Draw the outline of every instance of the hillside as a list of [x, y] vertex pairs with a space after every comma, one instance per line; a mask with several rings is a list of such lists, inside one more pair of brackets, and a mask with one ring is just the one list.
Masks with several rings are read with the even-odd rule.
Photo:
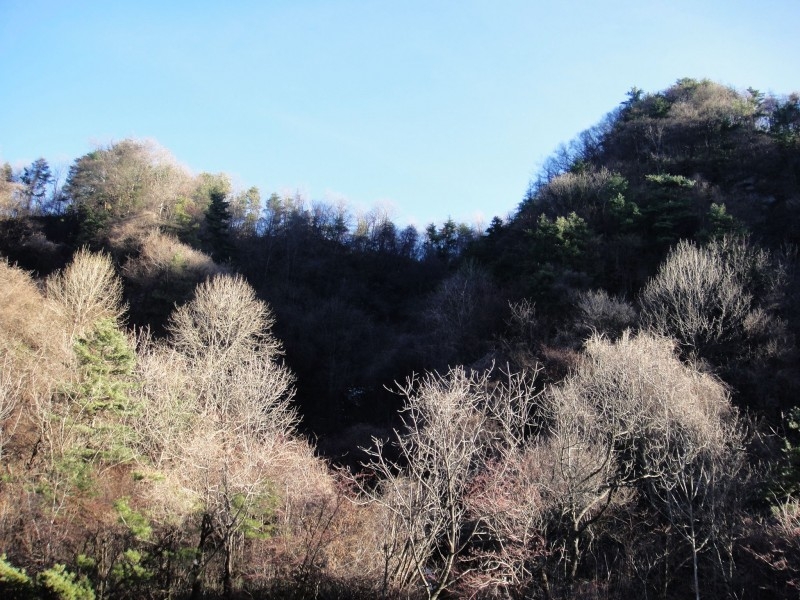
[[76, 158], [62, 186], [42, 158], [17, 173], [6, 164], [0, 179], [0, 590], [9, 598], [199, 598], [203, 597], [384, 598], [796, 597], [800, 584], [800, 373], [796, 341], [800, 332], [800, 97], [738, 91], [707, 80], [684, 79], [657, 94], [635, 89], [603, 121], [561, 148], [549, 159], [512, 216], [480, 231], [452, 221], [402, 229], [378, 209], [355, 215], [346, 206], [234, 187], [226, 174], [192, 173], [152, 141], [124, 140]]

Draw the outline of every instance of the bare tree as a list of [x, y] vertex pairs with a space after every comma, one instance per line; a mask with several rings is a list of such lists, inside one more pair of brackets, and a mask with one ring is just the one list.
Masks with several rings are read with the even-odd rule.
[[480, 347], [491, 327], [496, 321], [502, 307], [490, 277], [482, 268], [472, 263], [464, 263], [459, 270], [442, 282], [437, 289], [429, 298], [424, 317], [430, 328], [431, 338], [431, 350], [437, 364], [450, 364], [465, 358], [465, 351], [473, 352]]
[[742, 503], [746, 494], [747, 465], [742, 448], [744, 438], [743, 431], [735, 422], [719, 422], [722, 431], [719, 439], [695, 435], [690, 431], [677, 432], [667, 452], [658, 453], [661, 467], [656, 476], [648, 480], [648, 496], [674, 530], [687, 544], [690, 552], [693, 590], [697, 600], [701, 597], [701, 556], [706, 554], [725, 584], [730, 584], [734, 573], [733, 548], [734, 536], [733, 521], [740, 517]]
[[609, 296], [605, 290], [600, 289], [580, 292], [577, 297], [578, 316], [576, 324], [583, 335], [595, 333], [603, 334], [614, 338], [618, 337], [624, 330], [634, 325], [637, 317], [634, 307], [627, 302], [619, 298]]
[[[584, 362], [562, 385], [550, 390], [551, 444], [557, 444], [563, 492], [555, 496], [564, 498], [565, 514], [578, 534], [585, 520], [618, 490], [628, 488], [640, 491], [688, 543], [695, 582], [694, 590], [699, 597], [699, 559], [704, 552], [712, 563], [731, 568], [730, 534], [725, 519], [741, 496], [736, 490], [745, 475], [742, 429], [722, 382], [679, 361], [672, 341], [645, 333], [635, 336], [625, 333], [615, 344], [596, 336], [588, 340]], [[577, 456], [577, 465], [572, 467], [573, 453]]]
[[246, 530], [265, 518], [272, 493], [270, 478], [273, 467], [292, 451], [292, 436], [297, 417], [290, 403], [293, 393], [293, 377], [281, 361], [281, 344], [271, 335], [272, 315], [266, 304], [256, 298], [253, 289], [239, 277], [218, 276], [198, 286], [193, 300], [175, 311], [169, 323], [170, 338], [167, 344], [143, 343], [139, 368], [144, 381], [143, 396], [145, 450], [159, 466], [169, 467], [172, 480], [165, 482], [179, 504], [199, 506], [199, 535], [193, 579], [193, 596], [200, 595], [207, 565], [219, 551], [222, 557], [221, 578], [224, 593], [233, 593], [236, 549]]
[[559, 554], [563, 557], [567, 582], [571, 583], [576, 576], [583, 553], [587, 532], [606, 512], [613, 502], [621, 498], [619, 493], [623, 485], [619, 459], [615, 451], [622, 432], [615, 427], [605, 427], [600, 413], [611, 408], [604, 404], [597, 405], [594, 398], [582, 392], [579, 381], [573, 377], [560, 386], [549, 389], [544, 398], [543, 414], [548, 418], [548, 430], [536, 448], [540, 461], [546, 466], [540, 484], [544, 501], [554, 518], [551, 527]]
[[[384, 446], [376, 440], [376, 446], [371, 452], [372, 460], [368, 466], [381, 480], [374, 490], [364, 488], [374, 500], [389, 508], [399, 519], [405, 544], [418, 582], [433, 600], [454, 583], [453, 575], [456, 558], [473, 535], [468, 531], [467, 510], [463, 500], [471, 478], [478, 468], [483, 449], [482, 431], [486, 418], [481, 409], [488, 376], [468, 374], [463, 368], [455, 368], [445, 376], [429, 375], [420, 382], [410, 382], [400, 390], [407, 400], [403, 412], [404, 432], [396, 434], [395, 443], [399, 461], [390, 460]], [[410, 573], [401, 574], [401, 583], [406, 583]]]
[[647, 283], [640, 296], [643, 323], [658, 333], [677, 339], [688, 351], [704, 357], [718, 357], [757, 341], [764, 331], [771, 331], [773, 338], [781, 326], [772, 313], [782, 280], [782, 274], [767, 252], [751, 246], [746, 240], [724, 239], [702, 248], [691, 242], [682, 241], [670, 252], [656, 275]]
[[542, 482], [546, 480], [548, 466], [534, 443], [523, 448], [510, 449], [502, 459], [487, 462], [485, 469], [473, 479], [466, 498], [466, 504], [473, 521], [480, 524], [475, 543], [466, 556], [461, 559], [460, 569], [462, 576], [456, 587], [460, 595], [472, 597], [483, 594], [508, 594], [514, 597], [524, 597], [531, 593], [531, 588], [538, 583], [545, 597], [550, 597], [550, 585], [545, 567], [551, 552], [546, 536], [548, 506], [544, 496]]
[[396, 433], [392, 450], [376, 439], [367, 468], [377, 477], [376, 481], [366, 482], [359, 480], [361, 490], [369, 500], [385, 506], [395, 517], [400, 551], [394, 560], [408, 570], [393, 569], [393, 584], [403, 586], [414, 580], [425, 590], [429, 598], [438, 598], [468, 572], [457, 567], [457, 559], [481, 530], [482, 515], [476, 515], [466, 501], [476, 477], [484, 471], [489, 460], [503, 460], [518, 445], [523, 443], [536, 393], [531, 378], [521, 375], [507, 375], [499, 382], [490, 381], [490, 372], [471, 373], [457, 366], [444, 375], [430, 374], [419, 381], [411, 380], [399, 390], [406, 400], [402, 415], [404, 427]]
[[70, 264], [62, 271], [50, 277], [46, 282], [46, 295], [56, 315], [64, 320], [71, 329], [70, 342], [84, 333], [101, 319], [107, 318], [116, 321], [124, 314], [125, 310], [122, 301], [122, 283], [116, 274], [110, 256], [100, 253], [93, 253], [84, 248], [75, 253]]

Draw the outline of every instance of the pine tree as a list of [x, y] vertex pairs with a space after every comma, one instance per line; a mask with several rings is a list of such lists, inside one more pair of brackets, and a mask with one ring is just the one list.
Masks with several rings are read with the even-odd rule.
[[26, 201], [26, 207], [29, 212], [34, 209], [34, 205], [42, 206], [47, 192], [47, 187], [54, 179], [51, 173], [49, 165], [44, 158], [39, 158], [23, 171], [20, 181], [24, 186], [23, 191]]
[[234, 250], [231, 238], [231, 215], [229, 206], [224, 193], [219, 190], [215, 190], [210, 193], [210, 203], [205, 215], [206, 243], [207, 249], [215, 262], [222, 263], [230, 260]]

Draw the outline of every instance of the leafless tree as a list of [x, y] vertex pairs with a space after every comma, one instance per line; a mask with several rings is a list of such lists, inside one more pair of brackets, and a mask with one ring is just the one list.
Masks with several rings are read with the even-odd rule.
[[648, 496], [674, 530], [687, 543], [690, 553], [693, 591], [697, 600], [701, 597], [700, 575], [701, 569], [700, 561], [703, 554], [708, 555], [718, 574], [726, 584], [730, 584], [734, 574], [733, 545], [735, 540], [734, 521], [741, 517], [741, 506], [745, 497], [748, 468], [742, 449], [744, 434], [736, 422], [719, 422], [722, 430], [720, 439], [694, 435], [691, 431], [677, 431], [667, 453], [658, 453], [662, 466], [657, 475], [648, 480]]
[[[699, 556], [704, 552], [716, 557], [712, 562], [730, 569], [731, 555], [726, 515], [731, 512], [741, 494], [736, 491], [746, 475], [742, 428], [723, 384], [713, 377], [681, 362], [676, 356], [674, 344], [670, 340], [644, 333], [635, 336], [625, 333], [615, 344], [596, 336], [587, 342], [585, 359], [576, 372], [549, 394], [552, 429], [550, 440], [561, 448], [560, 470], [565, 486], [566, 514], [576, 526], [572, 531], [580, 531], [581, 523], [575, 516], [588, 517], [618, 490], [628, 488], [641, 491], [688, 543], [695, 581], [695, 592], [699, 595]], [[577, 455], [577, 466], [571, 467], [572, 453]]]
[[71, 327], [70, 343], [78, 336], [84, 333], [99, 320], [105, 318], [117, 320], [124, 314], [125, 308], [122, 302], [122, 284], [116, 273], [110, 257], [101, 253], [93, 253], [84, 248], [75, 253], [70, 264], [62, 271], [48, 278], [45, 288], [47, 297], [55, 314]]
[[548, 467], [534, 443], [523, 447], [510, 450], [502, 459], [487, 462], [485, 469], [473, 479], [465, 499], [471, 518], [480, 525], [475, 542], [459, 565], [463, 574], [457, 586], [458, 594], [471, 597], [499, 592], [521, 597], [530, 593], [537, 582], [546, 598], [550, 596], [550, 586], [545, 567], [551, 551], [546, 540], [547, 510], [542, 483], [546, 478], [545, 472]]
[[290, 403], [293, 393], [293, 377], [281, 361], [281, 344], [271, 335], [272, 315], [266, 304], [256, 298], [253, 289], [239, 277], [217, 276], [199, 286], [192, 301], [176, 310], [169, 323], [170, 339], [164, 344], [143, 340], [140, 352], [140, 373], [143, 380], [143, 435], [148, 455], [172, 474], [166, 484], [177, 504], [200, 506], [200, 530], [194, 574], [193, 595], [201, 594], [207, 563], [221, 550], [223, 590], [232, 593], [237, 545], [243, 540], [244, 528], [265, 517], [272, 490], [269, 478], [275, 466], [291, 448], [296, 415]]
[[691, 242], [682, 241], [670, 252], [656, 275], [647, 283], [640, 296], [643, 323], [660, 334], [675, 338], [690, 352], [706, 357], [729, 353], [733, 349], [747, 346], [764, 337], [763, 332], [770, 330], [772, 338], [783, 326], [773, 315], [774, 303], [781, 287], [782, 273], [766, 251], [759, 249], [740, 239], [723, 239], [702, 248]]
[[552, 525], [557, 551], [563, 557], [567, 582], [572, 582], [577, 573], [584, 549], [586, 534], [611, 505], [622, 497], [619, 492], [623, 486], [619, 458], [615, 451], [622, 432], [614, 427], [605, 427], [600, 413], [610, 408], [606, 405], [597, 405], [594, 398], [581, 392], [577, 378], [571, 378], [558, 387], [550, 388], [544, 398], [543, 412], [549, 423], [548, 430], [536, 448], [539, 459], [545, 467], [540, 484], [544, 501], [554, 518]]
[[362, 491], [368, 499], [387, 508], [396, 518], [398, 554], [393, 559], [396, 565], [405, 565], [406, 569], [391, 568], [395, 585], [407, 585], [414, 579], [430, 598], [437, 598], [469, 572], [456, 567], [457, 559], [481, 531], [481, 515], [475, 515], [468, 505], [467, 498], [477, 476], [484, 471], [489, 460], [505, 460], [515, 447], [523, 443], [536, 393], [530, 377], [506, 375], [499, 383], [491, 380], [489, 371], [480, 373], [468, 372], [462, 367], [455, 367], [445, 375], [431, 374], [418, 381], [413, 379], [399, 389], [406, 402], [402, 412], [403, 428], [397, 431], [392, 449], [377, 439], [369, 452], [371, 459], [367, 467], [378, 479], [368, 483], [358, 479]]
[[488, 273], [476, 264], [466, 262], [459, 270], [443, 281], [428, 300], [428, 305], [424, 313], [425, 320], [429, 325], [432, 339], [431, 346], [436, 364], [446, 364], [460, 360], [465, 349], [473, 350], [481, 345], [493, 323], [495, 323], [502, 309], [502, 305]]
[[576, 324], [584, 336], [594, 333], [603, 334], [615, 338], [619, 336], [624, 330], [631, 327], [635, 324], [637, 315], [633, 306], [627, 302], [619, 298], [609, 296], [605, 290], [591, 290], [579, 293], [576, 302], [579, 313]]
[[[368, 466], [381, 480], [375, 490], [365, 489], [373, 499], [387, 507], [399, 518], [406, 550], [410, 556], [417, 581], [427, 592], [429, 598], [436, 599], [454, 582], [453, 571], [456, 559], [473, 535], [468, 531], [467, 510], [463, 500], [472, 475], [476, 472], [483, 451], [482, 432], [486, 419], [480, 407], [485, 396], [486, 375], [470, 375], [462, 368], [455, 368], [445, 376], [429, 375], [420, 382], [410, 382], [400, 390], [406, 399], [403, 415], [404, 431], [396, 435], [397, 461], [391, 460], [380, 441], [371, 452], [372, 460]], [[407, 583], [411, 573], [403, 573], [400, 583]]]

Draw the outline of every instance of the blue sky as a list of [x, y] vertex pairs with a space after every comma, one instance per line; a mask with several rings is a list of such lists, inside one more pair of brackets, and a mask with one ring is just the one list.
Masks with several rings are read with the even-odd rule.
[[241, 187], [257, 185], [263, 194], [299, 191], [312, 200], [347, 200], [356, 210], [385, 205], [397, 222], [421, 225], [450, 217], [463, 222], [487, 221], [515, 210], [537, 168], [554, 149], [598, 121], [621, 101], [632, 86], [657, 92], [682, 77], [705, 77], [742, 89], [749, 86], [781, 94], [800, 90], [800, 0], [545, 1], [409, 0], [398, 2], [357, 0], [187, 1], [140, 0], [125, 2], [0, 0], [0, 159], [21, 167], [40, 156], [65, 166], [97, 145], [130, 137], [156, 139], [193, 171], [228, 172]]

